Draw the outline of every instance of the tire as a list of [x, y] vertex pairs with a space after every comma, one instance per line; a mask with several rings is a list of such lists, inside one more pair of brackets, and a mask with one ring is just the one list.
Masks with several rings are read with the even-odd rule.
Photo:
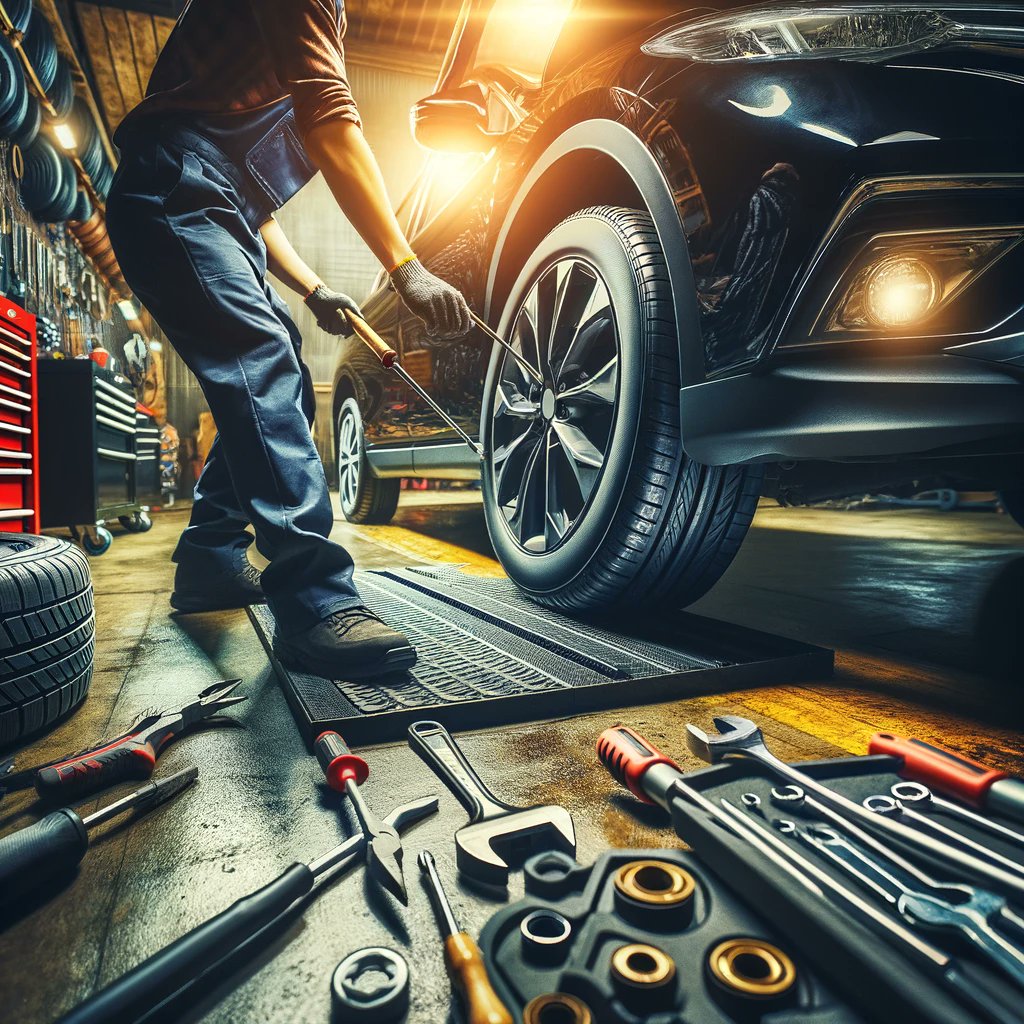
[[[492, 544], [507, 573], [527, 595], [543, 605], [569, 611], [642, 606], [679, 607], [696, 601], [719, 579], [737, 552], [756, 509], [762, 475], [760, 467], [708, 467], [692, 461], [681, 449], [679, 415], [680, 366], [673, 305], [665, 262], [652, 219], [645, 212], [612, 207], [586, 209], [562, 222], [539, 244], [514, 285], [500, 321], [499, 332], [524, 350], [534, 345], [524, 304], [536, 301], [539, 310], [558, 293], [571, 318], [566, 331], [562, 319], [553, 317], [555, 358], [545, 372], [549, 385], [527, 397], [516, 391], [516, 373], [525, 389], [527, 380], [511, 358], [495, 351], [485, 386], [481, 432], [488, 455], [483, 472], [484, 511]], [[519, 421], [528, 421], [530, 404], [538, 406], [537, 421], [527, 432], [538, 431], [537, 450], [545, 449], [543, 518], [535, 512], [537, 489], [524, 488], [528, 458], [512, 447]], [[574, 506], [549, 499], [574, 490], [579, 494]], [[505, 398], [495, 416], [499, 382]], [[581, 317], [589, 329], [576, 330]]]
[[400, 478], [379, 478], [373, 475], [366, 456], [361, 414], [356, 399], [348, 398], [342, 404], [337, 423], [337, 448], [339, 483], [339, 500], [342, 512], [348, 521], [360, 524], [386, 524], [393, 519], [399, 502], [401, 483]]
[[75, 546], [54, 537], [0, 533], [0, 746], [5, 746], [50, 726], [80, 704], [88, 692], [93, 667], [94, 631], [93, 591], [87, 558]]

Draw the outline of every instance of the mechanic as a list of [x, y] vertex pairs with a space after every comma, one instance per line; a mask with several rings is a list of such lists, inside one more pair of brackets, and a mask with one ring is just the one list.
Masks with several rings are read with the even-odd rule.
[[[326, 480], [311, 434], [315, 403], [310, 374], [301, 359], [299, 334], [284, 302], [264, 279], [268, 270], [303, 297], [321, 327], [332, 333], [351, 333], [346, 313], [359, 311], [351, 299], [330, 289], [298, 256], [271, 215], [321, 170], [339, 206], [385, 268], [400, 298], [438, 340], [461, 336], [470, 329], [470, 311], [462, 294], [427, 271], [414, 255], [393, 214], [378, 165], [363, 136], [346, 75], [343, 45], [345, 18], [342, 0], [190, 0], [158, 59], [144, 99], [125, 119], [114, 136], [122, 157], [108, 201], [108, 230], [124, 276], [198, 379], [219, 431], [195, 489], [191, 519], [172, 556], [177, 565], [171, 604], [181, 612], [233, 608], [266, 600], [276, 619], [275, 650], [285, 664], [322, 675], [356, 677], [409, 666], [417, 657], [408, 640], [368, 611], [353, 582], [353, 557], [328, 537], [334, 520]], [[248, 560], [249, 524], [269, 565], [260, 575]]]

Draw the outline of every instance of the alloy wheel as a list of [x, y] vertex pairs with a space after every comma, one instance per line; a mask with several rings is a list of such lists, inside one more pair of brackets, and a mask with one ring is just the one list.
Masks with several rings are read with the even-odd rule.
[[522, 550], [543, 554], [561, 545], [582, 519], [602, 473], [615, 423], [619, 374], [619, 343], [609, 290], [595, 269], [578, 257], [560, 259], [544, 271], [530, 289], [514, 320], [510, 342], [542, 374], [543, 384], [535, 383], [511, 356], [505, 356], [500, 368], [491, 416], [490, 466], [497, 503], [509, 532]]
[[353, 415], [347, 411], [340, 424], [338, 445], [339, 498], [343, 510], [348, 516], [355, 508], [359, 491], [359, 478], [361, 469], [360, 426]]

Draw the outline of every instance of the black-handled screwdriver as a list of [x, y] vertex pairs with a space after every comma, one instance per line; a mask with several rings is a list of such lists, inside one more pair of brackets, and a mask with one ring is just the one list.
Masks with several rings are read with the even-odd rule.
[[124, 797], [83, 818], [70, 808], [62, 808], [47, 815], [34, 824], [0, 838], [0, 905], [6, 905], [29, 889], [38, 887], [41, 882], [70, 870], [82, 860], [90, 845], [89, 830], [128, 810], [142, 808], [149, 810], [175, 796], [197, 779], [199, 769], [191, 767], [154, 782], [150, 782]]

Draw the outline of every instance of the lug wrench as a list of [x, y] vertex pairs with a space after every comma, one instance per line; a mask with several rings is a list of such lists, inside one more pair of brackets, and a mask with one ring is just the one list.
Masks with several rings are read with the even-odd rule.
[[398, 361], [398, 354], [358, 315], [348, 311], [345, 315], [356, 334], [378, 358], [385, 369], [393, 370], [410, 388], [416, 392], [447, 425], [456, 432], [459, 436], [482, 461], [486, 457], [482, 446], [475, 442], [461, 426], [454, 421], [451, 417], [401, 365]]
[[[486, 457], [483, 447], [472, 438], [429, 394], [398, 362], [398, 354], [361, 317], [349, 311], [346, 316], [356, 334], [376, 355], [385, 369], [392, 369], [413, 390], [425, 401], [428, 405], [466, 444], [482, 461]], [[513, 357], [517, 363], [532, 380], [542, 385], [544, 382], [540, 372], [475, 314], [470, 314], [474, 324], [483, 331], [485, 335]]]

